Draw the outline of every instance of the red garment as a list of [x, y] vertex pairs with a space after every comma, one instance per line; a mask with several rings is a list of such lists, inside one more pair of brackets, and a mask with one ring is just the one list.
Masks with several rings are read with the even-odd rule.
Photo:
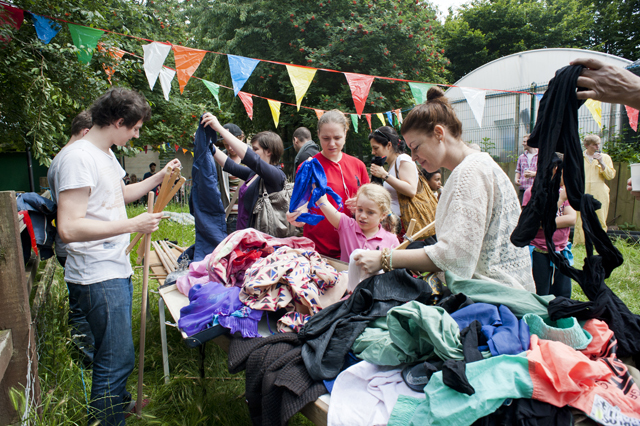
[[[532, 398], [560, 407], [568, 405], [580, 410], [596, 421], [605, 424], [631, 424], [624, 421], [640, 419], [640, 391], [624, 364], [615, 358], [615, 338], [604, 322], [597, 320], [589, 320], [583, 328], [593, 335], [592, 343], [581, 353], [560, 342], [539, 339], [535, 334], [531, 336], [530, 350], [527, 355], [529, 362], [529, 370], [534, 388]], [[606, 353], [606, 357], [597, 357]]]
[[[360, 186], [370, 182], [366, 167], [362, 161], [343, 152], [340, 162], [334, 162], [326, 158], [321, 152], [312, 157], [319, 161], [323, 168], [327, 177], [327, 184], [342, 198], [344, 204], [346, 200], [355, 196]], [[317, 252], [323, 255], [336, 259], [340, 259], [341, 253], [340, 249], [338, 232], [327, 220], [323, 220], [316, 226], [304, 225], [304, 236], [310, 239], [315, 243]], [[310, 208], [308, 212], [322, 215], [322, 211], [317, 208]], [[353, 214], [344, 205], [343, 208], [338, 210], [350, 216]], [[336, 208], [339, 208], [332, 198], [328, 197], [329, 202]]]
[[19, 211], [19, 213], [24, 215], [23, 216], [23, 221], [26, 226], [26, 228], [30, 237], [31, 247], [37, 256], [38, 254], [38, 249], [32, 223], [30, 217], [29, 213], [27, 210]]

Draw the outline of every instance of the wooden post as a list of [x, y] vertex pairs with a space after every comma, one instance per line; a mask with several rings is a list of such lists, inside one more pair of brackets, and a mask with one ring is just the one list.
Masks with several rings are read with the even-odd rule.
[[3, 377], [0, 382], [0, 424], [4, 425], [18, 422], [22, 414], [15, 411], [9, 396], [10, 389], [15, 388], [22, 392], [28, 389], [29, 397], [28, 404], [35, 400], [36, 405], [40, 405], [40, 385], [38, 377], [38, 362], [36, 349], [35, 330], [31, 322], [31, 311], [29, 303], [29, 294], [26, 287], [26, 278], [18, 220], [17, 205], [14, 191], [5, 191], [0, 193], [0, 330], [11, 330], [13, 353]]
[[[138, 389], [136, 409], [138, 415], [142, 412], [143, 390], [144, 356], [145, 346], [146, 324], [146, 316], [148, 297], [147, 298], [148, 290], [149, 272], [150, 268], [149, 266], [150, 262], [149, 258], [151, 242], [151, 232], [145, 236], [144, 247], [145, 253], [143, 275], [143, 284], [141, 300], [141, 316], [140, 339], [138, 383]], [[148, 213], [153, 213], [154, 194], [151, 190], [148, 195]]]

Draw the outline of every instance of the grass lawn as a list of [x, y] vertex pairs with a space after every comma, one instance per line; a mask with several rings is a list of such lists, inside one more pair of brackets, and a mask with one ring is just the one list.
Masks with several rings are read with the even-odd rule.
[[[232, 375], [227, 372], [226, 354], [212, 342], [205, 347], [205, 380], [199, 378], [200, 354], [198, 349], [189, 349], [182, 341], [180, 333], [172, 327], [167, 328], [171, 377], [169, 384], [164, 383], [163, 376], [158, 307], [157, 281], [150, 280], [150, 319], [147, 323], [144, 382], [145, 397], [151, 400], [142, 419], [129, 418], [128, 424], [135, 425], [151, 424], [174, 425], [251, 425], [244, 397], [244, 374]], [[67, 324], [68, 303], [66, 286], [63, 279], [62, 268], [58, 268], [51, 290], [38, 323], [38, 351], [44, 415], [40, 418], [34, 418], [34, 425], [86, 425], [87, 404], [91, 383], [91, 371], [83, 371], [75, 361], [75, 353]], [[640, 247], [620, 241], [615, 243], [624, 255], [625, 263], [612, 274], [607, 283], [635, 313], [640, 315]], [[192, 244], [195, 238], [194, 229], [164, 220], [153, 239], [168, 238], [183, 246]], [[136, 353], [139, 346], [140, 306], [142, 282], [142, 269], [135, 269], [133, 307], [133, 336]], [[138, 359], [127, 388], [136, 396]], [[584, 246], [573, 249], [577, 267], [581, 267], [585, 253]], [[307, 419], [298, 413], [291, 421], [291, 425], [312, 425]], [[144, 206], [128, 207], [129, 218], [145, 211]], [[172, 204], [166, 210], [188, 212], [187, 206]], [[574, 282], [573, 293], [575, 299], [587, 300]], [[167, 309], [166, 320], [172, 320]], [[136, 263], [132, 254], [132, 264]]]

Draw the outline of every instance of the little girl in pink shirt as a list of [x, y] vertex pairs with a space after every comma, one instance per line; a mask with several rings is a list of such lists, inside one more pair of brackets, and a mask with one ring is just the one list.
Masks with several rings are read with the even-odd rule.
[[326, 195], [318, 200], [317, 205], [322, 211], [326, 218], [338, 231], [341, 254], [340, 260], [348, 263], [351, 253], [357, 249], [380, 250], [384, 248], [395, 248], [400, 244], [395, 232], [400, 219], [391, 212], [391, 197], [388, 191], [380, 185], [374, 184], [365, 184], [359, 188], [356, 197], [355, 219], [340, 212], [328, 201]]

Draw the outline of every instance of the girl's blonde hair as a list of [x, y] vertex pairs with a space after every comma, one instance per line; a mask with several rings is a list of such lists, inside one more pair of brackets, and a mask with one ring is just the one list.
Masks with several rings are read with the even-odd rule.
[[400, 223], [400, 218], [393, 213], [391, 209], [391, 196], [388, 190], [377, 184], [369, 183], [361, 186], [357, 191], [356, 198], [362, 195], [374, 202], [379, 206], [382, 214], [381, 224], [383, 228], [389, 232], [397, 234]]
[[349, 129], [349, 123], [346, 118], [343, 112], [336, 109], [333, 109], [324, 113], [318, 121], [317, 127], [319, 135], [320, 130], [323, 125], [329, 123], [335, 123], [342, 126], [344, 129], [346, 135]]

